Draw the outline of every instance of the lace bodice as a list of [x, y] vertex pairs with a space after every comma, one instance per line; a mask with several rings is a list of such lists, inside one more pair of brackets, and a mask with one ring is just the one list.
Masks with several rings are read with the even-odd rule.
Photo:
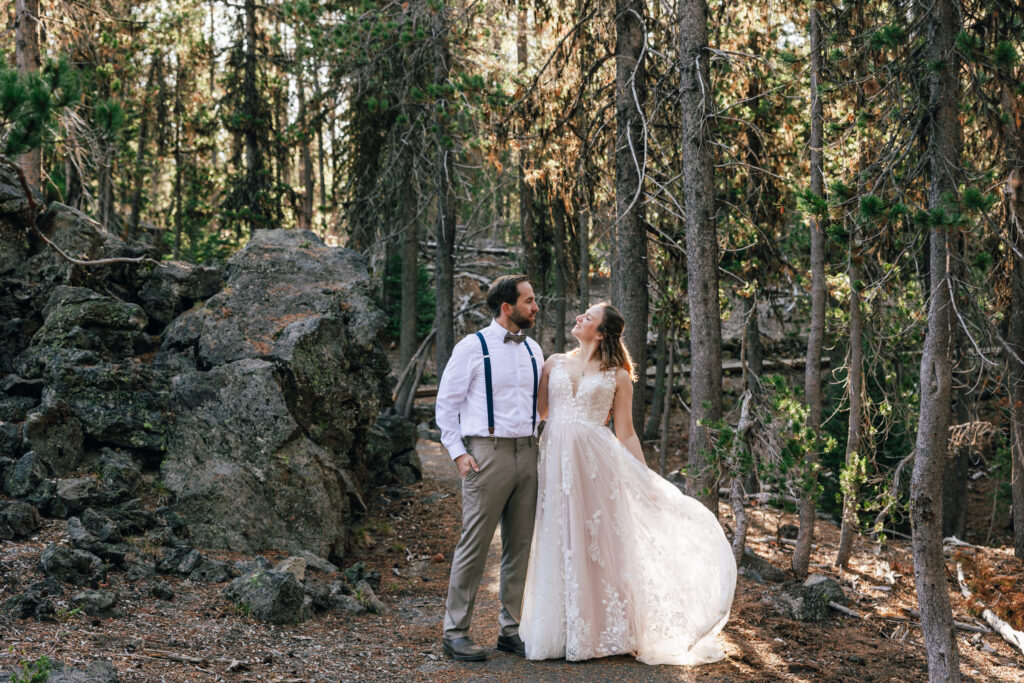
[[581, 377], [575, 390], [569, 374], [565, 367], [566, 357], [562, 356], [555, 359], [549, 378], [549, 422], [574, 422], [584, 424], [604, 425], [611, 409], [616, 387], [615, 371], [604, 371]]

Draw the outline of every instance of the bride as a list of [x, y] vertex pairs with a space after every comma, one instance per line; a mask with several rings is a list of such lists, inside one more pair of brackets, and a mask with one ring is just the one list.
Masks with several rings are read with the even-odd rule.
[[[633, 367], [621, 339], [624, 317], [610, 304], [597, 304], [578, 317], [572, 332], [581, 345], [574, 353], [553, 355], [545, 364], [539, 386], [538, 412], [548, 420], [540, 446], [537, 512], [520, 629], [528, 658], [578, 660], [629, 653], [648, 664], [692, 665], [717, 661], [725, 656], [715, 638], [728, 619], [736, 581], [736, 568], [730, 547], [714, 514], [647, 468], [631, 417]], [[614, 418], [615, 436], [605, 425], [610, 414]]]

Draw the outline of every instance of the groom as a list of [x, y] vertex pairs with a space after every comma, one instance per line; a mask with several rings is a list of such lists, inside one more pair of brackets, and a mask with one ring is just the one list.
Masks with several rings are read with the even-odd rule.
[[454, 553], [446, 609], [443, 642], [445, 651], [458, 661], [484, 661], [487, 651], [469, 638], [470, 622], [489, 547], [497, 524], [501, 522], [502, 547], [498, 649], [524, 656], [524, 646], [518, 632], [526, 573], [533, 531], [537, 491], [536, 393], [544, 358], [539, 345], [521, 332], [533, 326], [539, 310], [531, 284], [521, 275], [505, 275], [492, 282], [486, 299], [494, 318], [488, 327], [461, 340], [455, 347], [440, 380], [436, 405], [436, 418], [444, 444], [462, 477], [463, 502], [462, 535]]

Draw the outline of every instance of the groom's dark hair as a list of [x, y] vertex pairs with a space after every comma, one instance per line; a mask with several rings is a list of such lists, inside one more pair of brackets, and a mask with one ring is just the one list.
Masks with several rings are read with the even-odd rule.
[[502, 304], [506, 303], [515, 306], [519, 297], [518, 284], [528, 281], [527, 276], [522, 274], [503, 275], [493, 281], [489, 288], [487, 296], [487, 304], [495, 318], [500, 317]]

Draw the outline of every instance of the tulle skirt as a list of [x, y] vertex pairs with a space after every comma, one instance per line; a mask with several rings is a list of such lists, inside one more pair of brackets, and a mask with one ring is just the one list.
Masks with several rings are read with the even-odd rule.
[[728, 619], [736, 582], [736, 567], [730, 546], [716, 518], [705, 507], [635, 459], [605, 426], [568, 421], [548, 423], [540, 446], [537, 514], [520, 628], [528, 659], [580, 660], [619, 654], [632, 654], [647, 664], [694, 665], [716, 661], [724, 657], [716, 638]]

